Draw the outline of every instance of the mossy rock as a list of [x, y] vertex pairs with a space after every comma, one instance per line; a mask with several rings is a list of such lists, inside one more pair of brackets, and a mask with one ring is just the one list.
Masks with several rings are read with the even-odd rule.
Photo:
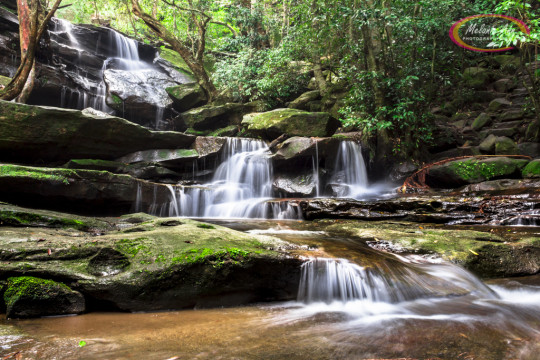
[[203, 105], [207, 102], [207, 98], [204, 92], [200, 86], [196, 83], [190, 83], [186, 84], [182, 84], [174, 87], [169, 87], [165, 89], [168, 94], [171, 98], [173, 100], [174, 106], [177, 110], [183, 112], [195, 107]]
[[534, 178], [540, 178], [540, 159], [535, 159], [527, 164], [527, 166], [523, 169], [522, 174], [523, 178], [529, 179]]
[[489, 103], [488, 110], [493, 112], [501, 110], [507, 108], [513, 104], [509, 101], [503, 98], [498, 98], [493, 100]]
[[65, 168], [70, 169], [82, 169], [103, 171], [116, 172], [123, 167], [123, 164], [119, 162], [107, 160], [91, 159], [72, 159], [62, 166]]
[[488, 125], [492, 122], [492, 117], [485, 113], [481, 113], [473, 122], [471, 126], [473, 130], [477, 131]]
[[144, 163], [153, 163], [174, 164], [183, 163], [198, 158], [199, 155], [196, 150], [192, 149], [157, 149], [153, 150], [149, 150], [132, 153], [118, 159], [118, 162], [127, 164]]
[[27, 276], [22, 277], [13, 277], [8, 279], [7, 289], [4, 294], [4, 298], [6, 305], [6, 316], [9, 318], [28, 318], [45, 316], [75, 314], [79, 314], [85, 311], [85, 299], [79, 292], [74, 291], [64, 284], [50, 280]]
[[463, 75], [463, 79], [466, 85], [472, 88], [479, 89], [484, 87], [489, 82], [490, 78], [490, 74], [488, 70], [484, 68], [478, 67], [472, 67], [465, 69]]
[[519, 150], [517, 144], [511, 139], [507, 137], [499, 137], [496, 139], [495, 146], [495, 154], [498, 155], [514, 155], [519, 153]]
[[290, 103], [287, 107], [293, 109], [305, 110], [309, 110], [307, 105], [311, 102], [320, 99], [320, 91], [316, 90], [315, 90], [304, 93]]
[[0, 85], [6, 86], [11, 82], [11, 78], [0, 75]]
[[317, 113], [313, 113], [295, 109], [277, 109], [269, 112], [249, 114], [243, 117], [242, 124], [248, 133], [254, 136], [263, 138], [268, 140], [272, 140], [284, 134], [291, 136], [322, 137], [332, 136], [340, 125], [339, 121], [330, 116], [330, 114], [322, 112]]
[[238, 126], [236, 125], [232, 125], [221, 129], [219, 129], [210, 133], [210, 136], [219, 137], [231, 137], [235, 136], [238, 132]]
[[189, 110], [183, 113], [174, 119], [175, 128], [179, 129], [183, 128], [189, 130], [185, 132], [192, 135], [191, 128], [195, 132], [202, 132], [196, 135], [206, 135], [215, 130], [232, 125], [239, 125], [244, 112], [244, 107], [242, 104], [234, 103], [226, 103], [228, 104], [216, 105], [211, 104]]
[[521, 170], [528, 164], [528, 160], [505, 157], [493, 157], [485, 159], [471, 159], [451, 161], [444, 164], [434, 166], [429, 169], [426, 180], [430, 186], [437, 188], [455, 188], [463, 185], [477, 183], [493, 179], [502, 178], [521, 178]]

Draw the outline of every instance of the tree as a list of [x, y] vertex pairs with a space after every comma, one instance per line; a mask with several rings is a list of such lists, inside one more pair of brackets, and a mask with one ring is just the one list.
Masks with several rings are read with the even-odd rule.
[[193, 51], [183, 42], [179, 39], [161, 22], [150, 14], [146, 13], [140, 5], [138, 0], [131, 0], [133, 14], [139, 18], [149, 27], [151, 31], [161, 39], [169, 44], [182, 58], [193, 73], [198, 83], [206, 94], [209, 102], [213, 101], [217, 95], [217, 90], [210, 78], [204, 67], [204, 55], [206, 47], [206, 34], [209, 23], [213, 20], [211, 15], [204, 11], [193, 7], [193, 0], [188, 0], [188, 6], [181, 6], [172, 1], [165, 1], [165, 3], [180, 11], [189, 13], [190, 17], [197, 28], [198, 37]]
[[10, 82], [4, 89], [0, 91], [0, 99], [9, 101], [19, 97], [18, 101], [25, 102], [29, 95], [33, 86], [35, 75], [35, 54], [40, 40], [47, 27], [48, 23], [58, 8], [62, 0], [56, 0], [52, 8], [47, 12], [44, 6], [40, 0], [17, 0], [21, 51], [21, 63], [15, 75]]

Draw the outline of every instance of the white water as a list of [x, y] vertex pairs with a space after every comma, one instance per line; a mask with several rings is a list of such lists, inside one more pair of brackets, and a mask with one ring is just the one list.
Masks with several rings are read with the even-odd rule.
[[337, 155], [336, 164], [333, 175], [330, 182], [337, 197], [344, 197], [359, 198], [363, 195], [370, 192], [368, 186], [368, 182], [366, 166], [363, 158], [361, 145], [352, 141], [342, 141]]
[[213, 178], [209, 183], [194, 187], [175, 186], [167, 185], [171, 194], [169, 204], [154, 205], [150, 212], [162, 216], [202, 217], [207, 218], [245, 218], [300, 219], [301, 215], [298, 209], [286, 202], [272, 201], [272, 189], [273, 169], [267, 144], [260, 140], [236, 138], [228, 138], [219, 167], [215, 171]]

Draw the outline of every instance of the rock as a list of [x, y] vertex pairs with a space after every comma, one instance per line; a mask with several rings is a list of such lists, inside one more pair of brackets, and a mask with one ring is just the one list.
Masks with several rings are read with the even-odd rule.
[[239, 131], [238, 126], [236, 125], [232, 125], [230, 126], [216, 130], [210, 133], [210, 136], [217, 137], [233, 137], [237, 135]]
[[197, 83], [186, 83], [188, 84], [177, 85], [179, 86], [170, 87], [165, 89], [173, 101], [175, 109], [182, 112], [203, 105], [207, 102], [207, 98], [204, 92], [201, 88]]
[[509, 92], [516, 88], [516, 85], [513, 80], [509, 79], [499, 79], [501, 80], [497, 80], [494, 84], [494, 87], [496, 91], [503, 93]]
[[523, 178], [530, 179], [536, 178], [540, 178], [540, 159], [535, 159], [527, 164], [527, 166], [523, 169], [522, 174]]
[[503, 122], [517, 120], [523, 119], [525, 113], [521, 110], [511, 110], [509, 111], [505, 111], [498, 115], [498, 120]]
[[503, 127], [501, 128], [495, 127], [493, 128], [480, 131], [479, 135], [480, 139], [484, 138], [490, 135], [493, 135], [497, 137], [497, 138], [502, 137], [512, 138], [513, 137], [518, 133], [518, 129], [514, 127]]
[[243, 114], [243, 104], [229, 103], [222, 105], [207, 105], [186, 111], [174, 119], [175, 128], [191, 128], [197, 131], [212, 131], [232, 125], [239, 125]]
[[519, 57], [511, 55], [497, 55], [493, 57], [495, 58], [494, 59], [499, 66], [500, 67], [505, 71], [511, 74], [515, 73], [515, 71], [519, 68], [520, 64], [520, 60]]
[[390, 171], [389, 177], [391, 181], [398, 183], [403, 183], [404, 180], [418, 170], [418, 165], [409, 160], [410, 161], [404, 161], [398, 164], [394, 165]]
[[322, 159], [335, 154], [339, 145], [344, 140], [337, 138], [323, 138], [319, 139], [302, 137], [292, 137], [277, 146], [277, 150], [272, 159], [277, 162], [292, 160], [302, 158], [310, 158], [316, 156], [318, 154]]
[[511, 139], [507, 137], [499, 137], [496, 139], [495, 146], [495, 154], [498, 155], [514, 155], [519, 153], [518, 147], [517, 146], [515, 142]]
[[493, 100], [489, 103], [488, 110], [493, 112], [507, 108], [513, 104], [509, 101], [503, 98], [498, 98]]
[[259, 136], [267, 140], [272, 140], [284, 134], [291, 136], [303, 136], [324, 137], [333, 135], [339, 126], [339, 121], [333, 118], [327, 113], [312, 113], [294, 109], [277, 109], [269, 112], [249, 114], [243, 117], [242, 124], [248, 133], [254, 136]]
[[278, 192], [286, 197], [308, 197], [316, 195], [316, 184], [313, 180], [313, 173], [308, 173], [310, 174], [305, 174], [296, 176], [286, 175], [280, 175], [275, 178], [273, 182], [273, 190]]
[[50, 280], [37, 278], [29, 276], [22, 277], [12, 277], [8, 279], [7, 289], [4, 294], [4, 299], [6, 303], [6, 318], [28, 318], [46, 316], [58, 315], [79, 314], [85, 311], [85, 299], [79, 292], [74, 291], [64, 284]]
[[453, 161], [431, 167], [426, 176], [426, 183], [430, 186], [436, 188], [456, 188], [463, 185], [482, 182], [488, 180], [500, 178], [520, 178], [522, 170], [528, 162], [528, 160], [519, 159], [504, 157], [493, 157], [486, 159], [470, 159]]
[[63, 168], [72, 169], [98, 170], [113, 172], [111, 173], [121, 172], [124, 166], [124, 164], [120, 162], [114, 161], [94, 159], [72, 159], [62, 166]]
[[209, 156], [214, 155], [214, 156], [220, 154], [224, 147], [227, 142], [227, 139], [222, 137], [197, 137], [194, 146], [195, 150], [201, 157], [205, 157]]
[[[97, 237], [89, 233], [59, 232], [55, 229], [37, 228], [14, 228], [0, 233], [0, 278], [38, 275], [44, 279], [62, 278], [64, 282], [87, 298], [101, 305], [104, 310], [147, 311], [201, 307], [216, 307], [238, 305], [263, 301], [284, 301], [296, 298], [302, 260], [288, 256], [276, 250], [294, 247], [276, 238], [234, 231], [217, 225], [206, 224], [186, 219], [167, 219], [155, 218], [142, 214], [135, 214], [128, 217], [107, 219], [120, 230], [112, 230]], [[36, 304], [43, 310], [45, 303], [41, 301]], [[25, 240], [13, 243], [13, 237]], [[36, 237], [47, 241], [34, 241]], [[52, 249], [49, 256], [47, 249]]]
[[471, 67], [464, 70], [463, 77], [465, 84], [470, 87], [477, 89], [482, 88], [489, 82], [490, 76], [488, 70], [483, 68], [477, 67]]
[[525, 142], [523, 143], [519, 143], [518, 146], [519, 154], [529, 156], [532, 158], [536, 158], [540, 157], [540, 143]]
[[474, 121], [471, 126], [473, 130], [477, 131], [481, 129], [485, 126], [491, 124], [492, 120], [491, 116], [490, 116], [485, 113], [481, 113]]
[[62, 207], [92, 213], [99, 212], [109, 214], [127, 213], [135, 204], [139, 193], [143, 205], [150, 206], [153, 202], [154, 195], [157, 201], [165, 202], [169, 196], [169, 191], [165, 186], [139, 181], [128, 175], [118, 175], [103, 171], [66, 169], [58, 168], [42, 168], [14, 165], [0, 165], [0, 200], [16, 204], [47, 208], [52, 209]]
[[496, 135], [490, 134], [489, 136], [480, 143], [479, 148], [482, 153], [491, 154], [493, 154], [495, 150], [495, 146], [497, 139]]
[[429, 152], [434, 153], [440, 152], [461, 146], [464, 142], [463, 136], [461, 132], [454, 127], [450, 125], [444, 125], [440, 124], [435, 126], [432, 132], [433, 136], [433, 140], [429, 147]]
[[248, 103], [244, 104], [244, 109], [245, 114], [247, 114], [255, 112], [264, 112], [269, 110], [273, 107], [271, 105], [263, 100], [255, 100], [257, 101], [252, 101]]
[[294, 109], [305, 110], [309, 110], [308, 103], [320, 99], [320, 91], [316, 90], [315, 90], [304, 93], [296, 99], [291, 102], [288, 106], [288, 108]]
[[189, 147], [194, 142], [195, 137], [179, 133], [151, 131], [126, 120], [101, 113], [36, 106], [0, 101], [0, 160], [17, 161], [25, 163], [55, 161], [65, 161], [78, 158], [89, 158], [111, 160], [135, 151], [159, 148]]
[[196, 150], [192, 149], [158, 149], [154, 150], [139, 151], [117, 159], [118, 162], [129, 164], [142, 162], [151, 163], [160, 163], [166, 165], [173, 165], [182, 164], [186, 162], [190, 162], [194, 159], [198, 159], [199, 155]]

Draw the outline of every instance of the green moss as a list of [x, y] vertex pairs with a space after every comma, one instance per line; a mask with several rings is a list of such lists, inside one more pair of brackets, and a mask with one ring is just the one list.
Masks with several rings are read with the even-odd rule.
[[202, 131], [196, 130], [192, 128], [188, 128], [184, 133], [186, 134], [198, 136], [205, 136], [210, 132], [206, 131]]
[[72, 291], [69, 287], [62, 283], [60, 283], [50, 280], [43, 279], [28, 276], [14, 277], [8, 279], [7, 289], [4, 294], [4, 300], [7, 306], [9, 307], [21, 297], [40, 299], [48, 298], [52, 292], [52, 294], [56, 293], [60, 290], [71, 292]]
[[206, 224], [202, 223], [197, 225], [198, 228], [207, 229], [215, 229], [215, 227], [209, 224]]
[[0, 75], [0, 85], [2, 85], [6, 86], [11, 82], [11, 78], [3, 76]]
[[151, 251], [149, 246], [144, 243], [149, 239], [147, 238], [138, 238], [134, 239], [122, 239], [117, 242], [116, 245], [117, 250], [127, 256], [135, 257], [140, 253], [146, 255], [151, 255]]
[[122, 105], [124, 101], [117, 95], [115, 94], [111, 94], [111, 97], [114, 103], [118, 105]]
[[41, 169], [32, 167], [33, 168], [14, 165], [0, 165], [0, 177], [18, 177], [29, 178], [39, 180], [49, 180], [61, 182], [66, 185], [69, 185], [69, 178], [76, 174], [74, 171], [66, 169], [51, 169], [45, 168]]
[[238, 129], [237, 125], [231, 125], [217, 130], [216, 130], [210, 133], [209, 136], [222, 137], [226, 136], [230, 136], [237, 132], [239, 130]]
[[449, 170], [456, 176], [470, 183], [488, 180], [503, 176], [508, 176], [513, 174], [525, 165], [528, 161], [520, 159], [500, 158], [493, 158], [485, 160], [471, 159], [451, 162], [447, 164]]
[[523, 178], [540, 178], [540, 161], [539, 159], [529, 162], [527, 165], [523, 170], [522, 173]]
[[164, 59], [168, 61], [178, 70], [187, 74], [193, 75], [189, 67], [183, 59], [176, 51], [162, 47], [160, 50], [160, 56]]

